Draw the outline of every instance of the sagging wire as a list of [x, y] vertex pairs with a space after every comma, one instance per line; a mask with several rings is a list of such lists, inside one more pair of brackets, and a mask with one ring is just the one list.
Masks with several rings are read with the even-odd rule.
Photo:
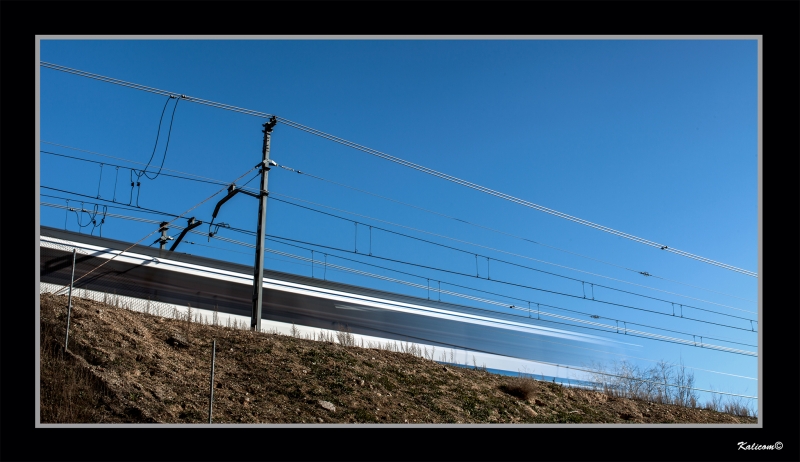
[[[215, 236], [214, 235], [218, 234], [220, 227], [230, 229], [231, 227], [228, 223], [220, 222], [220, 223], [209, 224], [208, 240], [209, 243], [210, 239]], [[212, 225], [214, 228], [213, 232], [212, 230]]]
[[[107, 206], [103, 205], [103, 216], [99, 225], [97, 224], [96, 217], [99, 211], [100, 204], [94, 204], [94, 209], [90, 212], [84, 208], [84, 203], [82, 200], [80, 210], [68, 206], [67, 210], [76, 213], [76, 219], [79, 229], [79, 234], [83, 228], [92, 225], [92, 229], [90, 234], [93, 234], [94, 229], [98, 227], [102, 227], [107, 211]], [[81, 217], [81, 213], [86, 213], [89, 217], [89, 221], [85, 224], [82, 223]], [[66, 219], [65, 221], [65, 231], [66, 229]]]
[[92, 220], [92, 229], [89, 235], [93, 235], [94, 228], [98, 228], [99, 236], [102, 237], [102, 227], [105, 221], [106, 216], [107, 212], [107, 205], [102, 205], [103, 208], [102, 216], [99, 226], [96, 221], [96, 216], [98, 212], [97, 210], [101, 205], [95, 204], [94, 209], [94, 214]]
[[[136, 206], [139, 207], [139, 196], [141, 188], [141, 177], [144, 176], [152, 181], [160, 175], [164, 165], [168, 150], [168, 146], [170, 141], [174, 118], [178, 103], [183, 96], [180, 97], [170, 94], [165, 102], [159, 122], [158, 129], [153, 151], [149, 160], [145, 167], [142, 170], [130, 169], [131, 191], [129, 206], [132, 202], [132, 194], [134, 186], [138, 188]], [[173, 107], [165, 149], [161, 164], [158, 170], [153, 177], [150, 177], [147, 171], [154, 157], [160, 136], [160, 132], [163, 120], [164, 114], [171, 99], [175, 99], [176, 101]], [[136, 176], [136, 181], [132, 180], [134, 175]]]

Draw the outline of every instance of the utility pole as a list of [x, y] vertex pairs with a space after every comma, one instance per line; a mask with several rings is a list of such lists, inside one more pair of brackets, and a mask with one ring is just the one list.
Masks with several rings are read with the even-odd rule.
[[254, 269], [253, 304], [251, 320], [251, 330], [260, 332], [261, 328], [261, 319], [263, 295], [264, 246], [266, 230], [266, 215], [268, 188], [268, 174], [271, 163], [269, 157], [271, 132], [278, 121], [274, 115], [268, 123], [263, 124], [263, 138], [261, 172], [259, 203], [255, 265]]
[[160, 224], [161, 238], [156, 242], [160, 242], [160, 249], [163, 250], [165, 245], [165, 244], [169, 238], [167, 235], [168, 226], [169, 222], [163, 222]]

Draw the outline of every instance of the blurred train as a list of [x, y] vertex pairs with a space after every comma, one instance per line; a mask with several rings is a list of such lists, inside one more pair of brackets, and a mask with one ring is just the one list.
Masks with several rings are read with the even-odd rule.
[[[551, 327], [524, 314], [515, 315], [482, 308], [454, 304], [265, 269], [262, 319], [322, 329], [338, 329], [343, 326], [352, 333], [405, 342], [420, 343], [446, 349], [452, 348], [532, 361], [579, 366], [601, 358], [616, 342], [591, 335]], [[40, 230], [40, 282], [62, 285], [69, 285], [72, 268], [72, 248], [76, 249], [76, 279], [123, 250], [131, 248], [78, 282], [74, 287], [166, 303], [250, 317], [253, 267], [179, 252], [174, 252], [121, 241], [42, 226]]]

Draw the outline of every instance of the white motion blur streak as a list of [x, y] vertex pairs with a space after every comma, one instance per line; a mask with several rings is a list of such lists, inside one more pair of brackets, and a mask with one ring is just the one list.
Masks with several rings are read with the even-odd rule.
[[[521, 332], [582, 342], [606, 345], [624, 343], [591, 335], [550, 328], [466, 313], [460, 313], [442, 309], [383, 299], [273, 279], [264, 278], [264, 288], [324, 298], [350, 306], [354, 304], [361, 306], [427, 316]], [[107, 259], [119, 254], [116, 261], [139, 265], [158, 265], [159, 269], [221, 280], [246, 285], [252, 285], [252, 276], [225, 270], [127, 252], [92, 245], [45, 236], [40, 236], [41, 247], [53, 248], [59, 246], [75, 247], [96, 257]]]

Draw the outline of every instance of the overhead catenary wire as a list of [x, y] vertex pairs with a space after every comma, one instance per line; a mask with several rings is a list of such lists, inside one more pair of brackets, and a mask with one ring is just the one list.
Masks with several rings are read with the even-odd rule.
[[[322, 264], [326, 266], [331, 266], [339, 270], [342, 270], [348, 272], [355, 272], [364, 275], [368, 275], [371, 277], [376, 277], [406, 284], [418, 287], [424, 287], [421, 285], [407, 282], [368, 273], [337, 265], [329, 265], [327, 261], [321, 262], [313, 259], [309, 259], [278, 251], [274, 251], [273, 249], [264, 249], [267, 251], [274, 253], [309, 262], [312, 266], [315, 263]], [[638, 331], [626, 329], [626, 334], [630, 334], [634, 336], [639, 336], [645, 338], [649, 338], [657, 340], [668, 341], [672, 343], [680, 343], [688, 345], [690, 342], [687, 340], [680, 342], [675, 342], [675, 340], [679, 341], [683, 339], [674, 339], [669, 337], [661, 336], [647, 332]], [[459, 296], [491, 304], [492, 302], [488, 300], [448, 291], [443, 291], [440, 289], [432, 289], [435, 291], [452, 295]], [[728, 352], [739, 352], [745, 350], [739, 350], [722, 347], [716, 345], [704, 344], [704, 348], [716, 349]], [[568, 320], [581, 323], [581, 320], [552, 314], [540, 311], [540, 315], [549, 316]], [[253, 245], [226, 238], [215, 237], [217, 239], [239, 245], [250, 247], [256, 247]], [[120, 218], [148, 222], [155, 224], [160, 223], [153, 220], [139, 219], [135, 217], [117, 216]], [[187, 241], [188, 243], [225, 250], [237, 252], [229, 249], [224, 249], [213, 246], [209, 246], [202, 244], [198, 244], [191, 241]], [[66, 206], [60, 206], [56, 204], [42, 204], [44, 205], [59, 208], [63, 208]], [[387, 268], [383, 268], [398, 272], [418, 277], [420, 276], [404, 272]], [[474, 289], [447, 282], [446, 284], [476, 290]], [[365, 264], [364, 262], [360, 262], [342, 257], [336, 257], [355, 262]], [[195, 231], [189, 231], [194, 234], [203, 235], [205, 234]], [[735, 375], [716, 371], [710, 371], [708, 372], [720, 373], [728, 375]], [[553, 308], [562, 309], [551, 305], [541, 304]], [[509, 298], [513, 298], [515, 297], [510, 297], [500, 294], [493, 294], [497, 295]], [[494, 293], [479, 290], [477, 291], [492, 294]], [[610, 330], [612, 326], [603, 326]], [[184, 229], [183, 227], [175, 226], [178, 229]], [[641, 325], [644, 327], [654, 327], [652, 326]], [[600, 325], [597, 323], [589, 323], [595, 325]], [[685, 335], [694, 335], [692, 334], [682, 333]], [[584, 327], [582, 326], [577, 326], [571, 325], [574, 327]], [[376, 265], [366, 264], [372, 266], [378, 266]], [[566, 311], [573, 311], [575, 310], [570, 310], [566, 309]], [[592, 329], [595, 330], [603, 330], [601, 329]], [[431, 290], [430, 286], [427, 290]], [[713, 337], [705, 337], [709, 339]], [[719, 340], [726, 341], [721, 339], [716, 339]], [[112, 214], [108, 215], [112, 217]], [[558, 324], [564, 324], [563, 322]], [[633, 325], [635, 323], [629, 323]], [[606, 318], [612, 320], [611, 318]]]
[[[561, 307], [546, 303], [536, 302], [521, 298], [466, 286], [447, 281], [436, 280], [440, 283], [473, 291], [502, 297], [513, 300], [530, 303], [559, 310], [577, 313], [595, 318], [600, 318], [622, 322], [623, 320]], [[341, 255], [330, 254], [330, 255], [343, 260], [348, 261], [424, 279], [430, 280], [432, 278], [427, 278], [420, 275], [396, 269], [365, 262], [341, 256]], [[637, 325], [685, 335], [698, 335], [675, 330], [638, 323], [628, 321], [624, 321], [632, 325]], [[440, 270], [441, 269], [398, 260], [389, 259], [361, 254], [358, 254], [362, 256], [371, 257], [428, 269]], [[308, 248], [284, 242], [280, 239], [286, 239], [277, 236], [267, 235], [267, 240], [302, 249], [309, 250]], [[711, 337], [706, 335], [705, 338], [736, 344], [753, 347], [757, 347], [757, 345], [746, 343], [715, 337]], [[312, 243], [303, 243], [306, 244], [349, 253], [354, 253], [347, 250], [334, 248]], [[469, 277], [475, 277], [469, 274], [446, 271], [446, 272]], [[520, 309], [516, 306], [511, 306], [510, 309]]]
[[478, 191], [564, 219], [645, 245], [665, 250], [678, 255], [716, 266], [752, 277], [758, 277], [757, 273], [720, 262], [626, 233], [576, 217], [473, 183], [381, 152], [289, 120], [278, 116], [278, 121], [285, 125], [343, 145], [398, 164]]
[[[147, 165], [147, 164], [116, 156], [112, 156], [110, 155], [82, 149], [62, 144], [41, 140], [41, 143], [47, 144], [94, 155], [118, 160], [139, 165]], [[181, 174], [187, 177], [192, 177], [206, 181], [213, 184], [228, 184], [223, 181], [185, 172], [167, 168], [161, 168], [165, 171], [169, 171]], [[121, 167], [130, 169], [132, 167], [124, 166]], [[61, 154], [57, 154], [66, 157], [68, 156]], [[50, 154], [55, 154], [57, 153], [47, 152]], [[76, 157], [75, 157], [75, 159], [81, 159]]]
[[[310, 201], [279, 193], [273, 193], [271, 199], [289, 204], [293, 203], [279, 199], [274, 196], [279, 196], [333, 210], [376, 221], [430, 235], [466, 244], [509, 255], [554, 266], [590, 275], [607, 279], [678, 296], [724, 307], [748, 313], [754, 314], [756, 313], [751, 311], [682, 294], [652, 287], [603, 275], [558, 264], [516, 253], [507, 251], [436, 233], [380, 219], [350, 211]], [[356, 222], [355, 221], [329, 213], [321, 211], [308, 207], [297, 204], [292, 205], [345, 220]], [[401, 234], [394, 231], [385, 230], [392, 233]], [[464, 251], [467, 253], [478, 255], [473, 252]], [[411, 237], [415, 239], [420, 238]], [[502, 260], [494, 259], [498, 261]]]
[[[639, 271], [587, 256], [545, 244], [488, 227], [476, 224], [410, 204], [339, 183], [279, 164], [281, 168], [358, 191], [425, 211], [446, 217], [478, 227], [493, 231], [577, 256], [624, 269], [653, 278], [662, 280], [750, 302], [755, 302], [753, 300], [695, 285], [647, 272]], [[57, 143], [42, 140], [40, 142], [73, 150], [141, 165], [146, 164], [115, 156], [95, 152]], [[164, 168], [164, 170], [180, 173], [187, 176], [169, 175], [175, 177], [198, 181], [191, 176], [212, 184], [225, 184], [223, 181], [171, 169]], [[701, 301], [707, 301], [696, 298], [644, 285], [600, 275], [595, 276], [602, 277], [650, 289]], [[536, 260], [548, 264], [563, 267], [570, 270], [593, 274], [588, 272], [540, 260]], [[71, 156], [44, 151], [40, 151], [45, 153], [59, 155], [65, 157]], [[254, 192], [258, 191], [253, 188], [242, 188]], [[126, 166], [116, 166], [124, 168], [131, 168]], [[71, 157], [75, 159], [86, 160], [76, 157]], [[728, 305], [717, 304], [723, 307]]]
[[[108, 202], [113, 202], [102, 198], [98, 199], [94, 197], [83, 194], [56, 188], [43, 185], [40, 185], [40, 188], [51, 190], [84, 197], [90, 198], [94, 200], [98, 200]], [[124, 208], [127, 210], [132, 210], [171, 216], [175, 217], [179, 217], [179, 215], [160, 211], [148, 208], [131, 206], [131, 208]], [[113, 206], [112, 208], [117, 208], [117, 206]]]
[[[131, 170], [135, 170], [132, 167], [87, 159], [49, 151], [41, 150], [39, 151], [44, 154], [67, 158], [80, 161], [105, 165]], [[175, 175], [161, 172], [160, 175], [175, 178], [204, 183], [218, 185], [228, 185], [228, 183], [211, 179], [195, 178], [185, 175]]]
[[[356, 252], [322, 245], [308, 242], [294, 240], [279, 236], [267, 235], [268, 240], [303, 249], [309, 251], [313, 250], [305, 247], [285, 243], [285, 240], [351, 253], [358, 253]], [[365, 256], [413, 266], [436, 270], [464, 276], [473, 277], [469, 274], [456, 272], [428, 266], [372, 255]], [[450, 282], [445, 282], [449, 285], [516, 300], [521, 301], [528, 301], [519, 298], [464, 286]], [[383, 269], [417, 277], [421, 276], [398, 270], [355, 260], [340, 256], [337, 256], [337, 258]], [[699, 335], [637, 323], [625, 321], [631, 324], [687, 335]], [[589, 316], [593, 316], [592, 314], [556, 306], [551, 304], [537, 303], [540, 305], [560, 310], [578, 313]], [[707, 338], [720, 341], [739, 344], [754, 347], [755, 345], [738, 342], [715, 337], [705, 336]], [[226, 229], [255, 236], [255, 232], [227, 226]], [[137, 218], [130, 217], [131, 220], [159, 225], [160, 221]], [[68, 207], [58, 205], [45, 203], [44, 205], [57, 208], [66, 208]], [[108, 214], [109, 217], [125, 218], [129, 218], [121, 215]], [[709, 322], [692, 318], [683, 318], [705, 323]], [[186, 228], [179, 226], [172, 226], [173, 228], [181, 230]], [[205, 234], [197, 231], [191, 233], [205, 236]], [[503, 283], [505, 281], [495, 280], [495, 282]], [[601, 318], [616, 320], [605, 316]]]
[[[576, 310], [569, 309], [549, 304], [538, 302], [533, 302], [529, 300], [507, 295], [466, 286], [446, 281], [437, 280], [437, 282], [477, 292], [503, 297], [507, 299], [536, 304], [559, 310], [577, 313], [595, 318], [599, 318], [622, 322], [626, 322], [632, 325], [636, 325], [686, 335], [698, 335], [675, 330], [622, 320], [605, 316], [600, 316]], [[396, 269], [365, 262], [333, 254], [330, 255], [343, 260], [386, 270], [428, 280], [432, 278], [427, 278], [420, 275]], [[311, 249], [297, 245], [284, 242], [281, 237], [277, 236], [267, 235], [267, 240], [285, 245], [302, 249], [307, 251]], [[406, 262], [361, 254], [361, 256], [372, 257], [419, 267], [437, 270], [437, 268]], [[711, 337], [706, 335], [705, 338], [736, 344], [753, 347], [757, 347], [757, 345], [729, 340], [715, 337]], [[349, 253], [355, 253], [347, 250], [329, 247], [318, 244], [292, 240], [292, 241]], [[456, 274], [474, 278], [474, 276], [462, 273], [454, 273]], [[519, 307], [511, 306], [510, 309], [519, 309]], [[431, 286], [427, 286], [429, 291]]]
[[[423, 285], [366, 272], [321, 261], [313, 261], [309, 258], [295, 255], [271, 249], [265, 248], [265, 251], [311, 263], [322, 264], [335, 269], [374, 278], [402, 284], [426, 290], [432, 290], [444, 294], [498, 306], [508, 307], [508, 304], [450, 291], [437, 289]], [[705, 343], [700, 346], [694, 341], [674, 338], [626, 328], [625, 335], [698, 347], [738, 354], [749, 356], [757, 356], [757, 353]], [[593, 328], [568, 324], [573, 327], [581, 327], [608, 333], [612, 331], [621, 333], [622, 329], [618, 327], [554, 314], [540, 311], [540, 315], [599, 327]], [[213, 238], [255, 249], [255, 245], [215, 235]], [[524, 310], [520, 307], [511, 307], [518, 310]], [[201, 232], [191, 231], [194, 233], [203, 235]], [[555, 321], [547, 321], [563, 324]]]
[[328, 179], [303, 171], [279, 164], [280, 168], [308, 177], [375, 197], [446, 218], [517, 239], [587, 259], [645, 276], [663, 280], [731, 297], [750, 302], [755, 301], [737, 296], [689, 284], [647, 272], [629, 268], [613, 263], [543, 243], [497, 229], [475, 223], [439, 212], [381, 195], [345, 184]]
[[[414, 163], [344, 139], [276, 115], [188, 96], [181, 94], [180, 98], [196, 103], [262, 118], [276, 117], [278, 122], [290, 127], [322, 138], [436, 177], [539, 211], [648, 246], [653, 247], [705, 263], [752, 277], [758, 277], [757, 273], [720, 262], [630, 234], [539, 205], [426, 167]], [[179, 94], [147, 86], [100, 75], [47, 62], [39, 61], [42, 67], [118, 85], [142, 91], [168, 96]]]
[[[264, 251], [314, 264], [324, 264], [331, 268], [355, 274], [401, 284], [425, 290], [431, 290], [444, 294], [497, 306], [508, 307], [507, 303], [496, 301], [431, 287], [430, 289], [424, 285], [379, 275], [321, 261], [313, 261], [308, 258], [272, 249], [265, 248]], [[694, 341], [654, 334], [647, 332], [630, 329], [626, 329], [625, 334], [635, 337], [644, 338], [691, 346], [698, 346]], [[599, 330], [607, 333], [619, 330], [614, 326], [540, 311], [540, 315], [594, 326], [595, 330]], [[705, 343], [700, 347], [708, 349], [749, 356], [758, 356], [758, 354], [750, 351], [731, 348]], [[223, 237], [213, 236], [216, 239], [253, 248], [255, 245]], [[523, 310], [519, 306], [518, 310]]]
[[[618, 304], [618, 303], [609, 302], [601, 300], [592, 300], [594, 301], [614, 306], [618, 306], [627, 308], [649, 312], [666, 316], [669, 316], [669, 314], [660, 312], [627, 305]], [[720, 323], [715, 323], [694, 318], [687, 316], [680, 316], [684, 319], [696, 322], [700, 322], [712, 324], [735, 329], [747, 331], [753, 331], [753, 328], [749, 329], [739, 328], [738, 327]], [[511, 283], [504, 281], [497, 280], [495, 282], [527, 288], [530, 288], [536, 290], [553, 293], [566, 296], [573, 296], [570, 294], [566, 294], [562, 293], [534, 287], [521, 284]], [[396, 260], [388, 259], [389, 258], [375, 256], [373, 255], [376, 259], [377, 258], [385, 260], [395, 261], [400, 263], [412, 265], [417, 266], [425, 266], [423, 265], [418, 265], [413, 263]], [[470, 275], [459, 273], [460, 272], [445, 270], [440, 268], [426, 267], [427, 268], [434, 269], [434, 270], [446, 272], [454, 274], [458, 274], [466, 276], [470, 276]], [[249, 233], [254, 234], [252, 231], [238, 230], [236, 231], [243, 231]], [[609, 288], [616, 291], [620, 289]], [[705, 310], [710, 312], [718, 313], [710, 310]], [[325, 212], [321, 212], [319, 213], [328, 214]], [[703, 310], [701, 307], [697, 309]], [[724, 312], [720, 314], [726, 315]], [[344, 250], [342, 249], [335, 249], [338, 250]], [[461, 250], [460, 248], [455, 250]], [[341, 218], [340, 216], [336, 218]], [[470, 251], [466, 253], [471, 253]], [[568, 279], [573, 279], [572, 277]], [[625, 290], [621, 292], [626, 292]], [[640, 295], [639, 293], [635, 295]], [[689, 307], [689, 305], [684, 305]], [[736, 315], [732, 317], [737, 317]], [[46, 188], [48, 187], [42, 186]], [[308, 243], [314, 245], [314, 244]], [[63, 191], [66, 192], [68, 191]], [[299, 206], [302, 207], [304, 206]], [[382, 228], [377, 228], [380, 229]], [[388, 231], [391, 232], [393, 231]], [[285, 239], [287, 238], [282, 238]], [[414, 238], [417, 239], [419, 238]], [[290, 240], [292, 239], [287, 239]], [[324, 247], [326, 246], [321, 246]], [[448, 247], [450, 246], [445, 246]], [[579, 298], [581, 297], [576, 297]], [[732, 315], [727, 315], [730, 316]]]
[[[315, 204], [347, 213], [404, 228], [460, 242], [511, 255], [536, 261], [541, 261], [522, 255], [485, 246], [414, 228], [370, 217], [352, 212], [348, 212], [319, 204]], [[602, 285], [562, 275], [515, 263], [500, 259], [493, 258], [493, 260], [539, 272], [540, 272], [575, 281], [588, 283], [611, 290], [639, 296], [667, 303], [674, 303], [670, 301]], [[310, 203], [310, 201], [305, 201], [282, 194], [273, 193], [271, 199], [277, 201], [281, 202], [354, 223], [360, 223], [354, 220], [280, 199], [274, 196], [288, 197], [292, 199]], [[379, 230], [450, 249], [471, 255], [479, 255], [473, 252], [401, 233], [376, 226], [374, 228]], [[681, 304], [682, 306], [730, 317], [748, 320], [752, 319], [685, 304]], [[741, 311], [750, 312], [738, 308], [721, 305], [726, 307]], [[717, 304], [712, 302], [706, 303]]]
[[[529, 301], [515, 297], [479, 289], [445, 281], [438, 281], [452, 286], [523, 302]], [[336, 256], [336, 258], [403, 274], [415, 277], [423, 277], [418, 275], [404, 271], [372, 264], [340, 256]], [[622, 322], [623, 321], [615, 318], [593, 316], [589, 313], [565, 308], [543, 303], [537, 303], [535, 304], [559, 310], [576, 313], [588, 316]], [[108, 213], [108, 217], [159, 225], [159, 221]], [[638, 323], [628, 321], [624, 321], [628, 324], [690, 336], [690, 335], [698, 335], [675, 330]], [[742, 343], [705, 335], [704, 338], [730, 343], [734, 343], [752, 347], [756, 347], [756, 345]], [[233, 252], [244, 254], [246, 253], [218, 247], [201, 244], [190, 241], [185, 241], [186, 243]], [[313, 256], [313, 249], [309, 249], [301, 246], [285, 243], [272, 237], [268, 237], [267, 240], [280, 243], [302, 249], [312, 251]], [[41, 204], [45, 206], [60, 209], [73, 209], [70, 207], [56, 204], [46, 203]], [[234, 243], [238, 245], [245, 245], [245, 243], [219, 237], [214, 237], [223, 241]], [[172, 228], [179, 230], [187, 229], [184, 227], [173, 224]], [[204, 236], [206, 234], [196, 231], [191, 231], [192, 234]], [[312, 257], [312, 262], [319, 262], [316, 260]], [[83, 213], [89, 210], [82, 209]], [[322, 264], [327, 264], [327, 259]], [[431, 290], [430, 285], [427, 290]], [[276, 259], [282, 261], [286, 260]]]
[[[409, 229], [468, 244], [550, 265], [619, 282], [707, 303], [753, 314], [754, 312], [707, 300], [628, 281], [542, 260], [519, 254], [505, 251], [482, 245], [390, 222], [383, 220], [290, 196], [282, 195], [295, 200], [309, 203], [319, 206]], [[551, 248], [610, 265], [618, 267], [659, 279], [751, 302], [751, 300], [660, 276], [638, 271], [555, 247], [491, 228], [475, 224], [453, 217], [372, 193], [338, 183], [285, 166], [279, 164], [278, 166], [284, 169], [336, 184], [405, 205], [462, 222]], [[162, 174], [166, 176], [212, 184], [225, 185], [222, 181], [183, 172], [177, 172], [187, 176]], [[129, 162], [136, 163], [127, 159], [107, 155], [49, 142], [46, 143], [71, 149]], [[42, 153], [95, 163], [101, 162], [42, 150]], [[238, 188], [257, 193], [256, 189], [245, 187], [252, 179]], [[124, 166], [116, 166], [124, 168], [131, 168]], [[199, 179], [191, 178], [193, 175]], [[105, 163], [112, 166], [117, 165]]]
[[[420, 267], [453, 274], [471, 277], [475, 277], [470, 274], [417, 264], [378, 256], [373, 254], [368, 256], [374, 258]], [[599, 300], [594, 300], [600, 303], [653, 313], [668, 316], [669, 314], [651, 310]], [[298, 241], [279, 236], [269, 235], [269, 237], [297, 242], [301, 242], [306, 244], [351, 253], [355, 253], [347, 250], [308, 242]], [[698, 322], [710, 324], [747, 331], [752, 331], [752, 327], [750, 330], [724, 324], [707, 321], [689, 317], [682, 317], [682, 319]], [[549, 292], [567, 296], [572, 295], [547, 290], [521, 284], [512, 283], [500, 280], [494, 280], [494, 282]], [[227, 229], [255, 236], [255, 232], [226, 226]], [[167, 215], [175, 216], [177, 215], [155, 211], [150, 213], [161, 213]], [[173, 226], [174, 228], [183, 229], [182, 227]], [[154, 224], [161, 222], [150, 221]], [[576, 296], [571, 296], [574, 298], [581, 298]], [[130, 210], [138, 210], [136, 209], [127, 209]]]

